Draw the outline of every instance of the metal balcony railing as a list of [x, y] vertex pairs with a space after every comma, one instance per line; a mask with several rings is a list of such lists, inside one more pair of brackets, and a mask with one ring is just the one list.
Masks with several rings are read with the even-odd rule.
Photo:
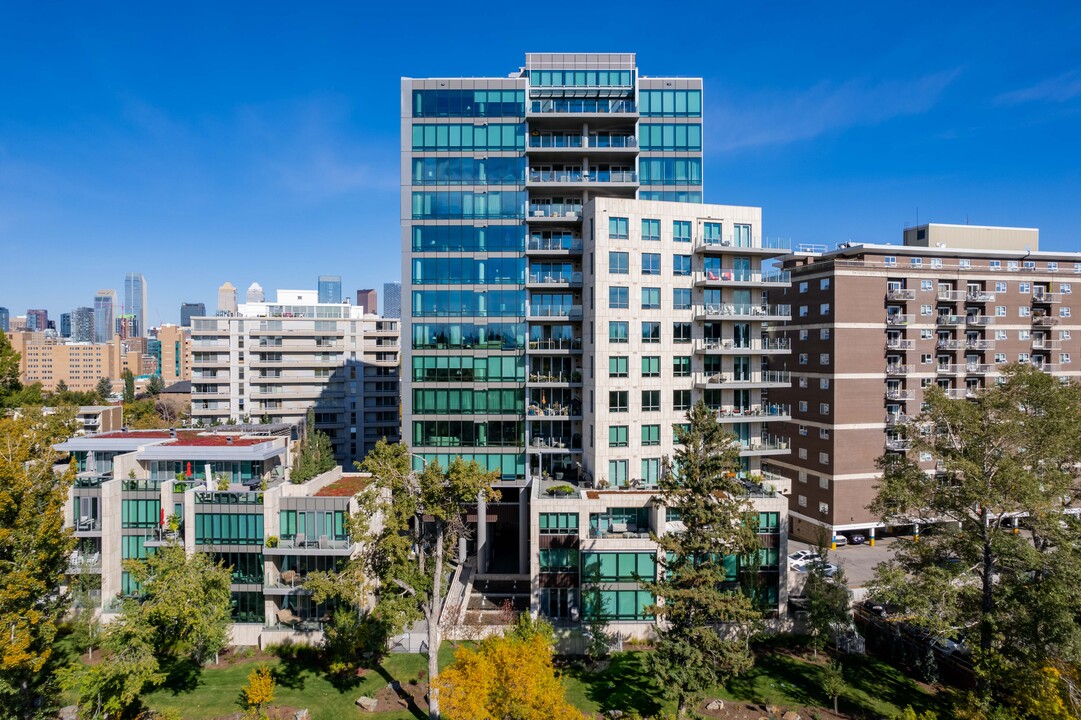
[[886, 297], [887, 301], [907, 301], [915, 299], [915, 291], [911, 289], [906, 289], [900, 288], [887, 290]]
[[527, 251], [569, 251], [581, 251], [583, 247], [582, 238], [573, 236], [549, 237], [531, 236], [527, 242]]

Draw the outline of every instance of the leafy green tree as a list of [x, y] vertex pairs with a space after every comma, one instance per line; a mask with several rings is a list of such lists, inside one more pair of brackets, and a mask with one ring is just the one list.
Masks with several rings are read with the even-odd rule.
[[655, 605], [657, 642], [655, 651], [646, 657], [646, 663], [668, 695], [677, 702], [679, 716], [683, 718], [704, 691], [749, 668], [753, 661], [748, 644], [752, 623], [760, 616], [750, 595], [741, 589], [736, 568], [738, 558], [757, 553], [758, 544], [744, 489], [735, 477], [741, 467], [737, 442], [717, 421], [712, 411], [700, 400], [688, 414], [688, 428], [677, 427], [675, 465], [664, 470], [659, 485], [664, 506], [678, 511], [687, 530], [655, 538], [663, 553], [661, 579], [643, 585], [664, 601]]
[[148, 556], [145, 561], [126, 561], [125, 568], [143, 591], [139, 602], [132, 601], [130, 608], [135, 618], [154, 629], [154, 646], [159, 656], [186, 657], [200, 665], [216, 655], [227, 645], [230, 616], [230, 572], [205, 553], [186, 554], [182, 545], [169, 545]]
[[839, 697], [848, 686], [844, 678], [842, 666], [840, 662], [832, 661], [822, 669], [821, 679], [822, 689], [827, 696], [832, 699], [834, 714], [839, 713], [838, 705]]
[[334, 456], [332, 443], [326, 434], [314, 428], [314, 411], [309, 409], [307, 419], [307, 433], [294, 460], [290, 475], [291, 483], [300, 484], [334, 468], [336, 464]]
[[[446, 547], [452, 548], [467, 530], [462, 511], [481, 497], [496, 499], [499, 493], [493, 488], [499, 474], [484, 471], [478, 463], [455, 457], [445, 471], [437, 462], [430, 462], [420, 474], [411, 470], [409, 447], [380, 440], [358, 467], [373, 475], [373, 481], [361, 496], [362, 509], [354, 521], [355, 532], [366, 543], [360, 559], [349, 571], [352, 577], [364, 583], [367, 577], [376, 583], [375, 616], [386, 623], [389, 633], [394, 635], [422, 617], [428, 624], [428, 672], [431, 683], [438, 677], [437, 655], [441, 642], [441, 630], [438, 619], [449, 574], [445, 558]], [[429, 697], [430, 717], [439, 717], [439, 688], [434, 684]], [[381, 518], [381, 527], [368, 524], [368, 518]]]
[[40, 408], [25, 408], [16, 416], [0, 417], [0, 706], [15, 718], [37, 717], [55, 707], [55, 680], [48, 668], [58, 627], [68, 607], [67, 597], [59, 592], [75, 542], [70, 532], [64, 529], [63, 509], [75, 472], [73, 465], [57, 476], [53, 468], [60, 458], [51, 447], [74, 434], [73, 415], [68, 409], [46, 416]]
[[15, 351], [6, 333], [0, 331], [0, 405], [5, 405], [8, 397], [22, 388], [20, 377], [20, 354]]
[[68, 392], [68, 387], [65, 381], [61, 379], [57, 384], [54, 391], [56, 394], [62, 397]]
[[123, 372], [122, 377], [124, 382], [123, 401], [126, 404], [131, 403], [135, 401], [135, 379], [130, 369], [126, 368]]
[[146, 388], [147, 394], [155, 398], [161, 393], [164, 388], [164, 382], [160, 374], [155, 373], [150, 376]]
[[[836, 626], [850, 623], [850, 598], [842, 569], [832, 579], [826, 576], [822, 565], [815, 563], [809, 566], [803, 593], [807, 601], [807, 628], [815, 659], [818, 651], [826, 646], [831, 628]], [[824, 550], [821, 555], [825, 560], [827, 556]]]
[[137, 613], [123, 612], [118, 619], [110, 623], [103, 637], [103, 650], [108, 656], [107, 661], [91, 665], [75, 664], [63, 671], [61, 676], [63, 687], [74, 693], [83, 716], [95, 718], [125, 718], [139, 702], [142, 693], [161, 684], [167, 676], [161, 670], [159, 660], [155, 653], [155, 628], [143, 622]]
[[95, 391], [101, 404], [107, 403], [112, 391], [112, 380], [106, 377], [101, 377], [96, 384]]
[[[1081, 459], [1081, 386], [1064, 384], [1035, 368], [1015, 365], [1005, 369], [1001, 384], [981, 391], [974, 400], [951, 400], [934, 387], [925, 393], [926, 410], [915, 419], [908, 454], [887, 454], [878, 460], [883, 476], [872, 510], [891, 523], [921, 523], [920, 542], [902, 540], [894, 544], [895, 559], [877, 568], [873, 592], [882, 599], [907, 608], [918, 623], [944, 636], [963, 632], [975, 646], [973, 655], [978, 681], [976, 703], [990, 715], [1005, 706], [1012, 679], [1048, 663], [1075, 667], [1081, 657], [1081, 596], [1075, 591], [1081, 581], [1081, 534], [1076, 519], [1062, 511], [1077, 506], [1079, 494], [1075, 471]], [[1011, 526], [1017, 516], [1026, 516], [1032, 535], [1016, 533]], [[937, 461], [937, 473], [920, 467], [920, 453], [928, 453]]]

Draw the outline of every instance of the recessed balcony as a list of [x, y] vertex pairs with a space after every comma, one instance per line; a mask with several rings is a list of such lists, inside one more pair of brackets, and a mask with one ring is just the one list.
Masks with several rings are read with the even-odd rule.
[[791, 352], [791, 342], [786, 338], [767, 338], [756, 341], [744, 342], [737, 342], [733, 339], [700, 339], [695, 341], [695, 353], [707, 355], [748, 355], [787, 354]]
[[790, 283], [790, 274], [785, 272], [766, 274], [757, 271], [729, 268], [718, 269], [694, 272], [695, 285], [701, 287], [725, 287], [729, 286], [742, 287], [788, 287]]
[[745, 320], [774, 321], [786, 320], [791, 318], [791, 305], [745, 304], [722, 304], [695, 305], [695, 320]]
[[730, 389], [734, 390], [760, 388], [787, 388], [791, 386], [791, 374], [787, 371], [760, 371], [737, 375], [733, 372], [698, 373], [695, 376], [695, 386], [700, 389]]

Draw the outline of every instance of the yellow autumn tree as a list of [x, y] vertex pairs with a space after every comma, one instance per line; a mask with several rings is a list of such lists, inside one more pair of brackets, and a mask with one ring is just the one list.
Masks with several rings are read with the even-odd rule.
[[552, 630], [545, 622], [532, 620], [527, 614], [523, 614], [514, 630], [505, 636], [485, 639], [475, 650], [464, 646], [455, 653], [455, 663], [442, 672], [435, 683], [441, 693], [442, 715], [448, 720], [583, 720], [583, 715], [566, 700], [566, 691], [553, 666]]
[[243, 688], [243, 692], [249, 716], [257, 719], [268, 717], [263, 707], [274, 700], [275, 681], [268, 666], [260, 665], [249, 674], [247, 685]]

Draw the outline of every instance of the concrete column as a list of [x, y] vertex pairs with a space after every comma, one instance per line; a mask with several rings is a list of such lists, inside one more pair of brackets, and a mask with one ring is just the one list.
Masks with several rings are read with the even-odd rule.
[[875, 527], [870, 527], [868, 536], [869, 540], [869, 545], [874, 548], [875, 544]]
[[519, 521], [519, 574], [526, 574], [530, 573], [530, 532], [529, 521], [530, 517], [528, 500], [529, 496], [529, 486], [520, 489], [518, 509]]
[[487, 512], [486, 503], [486, 499], [482, 493], [478, 494], [477, 505], [477, 570], [478, 574], [483, 574], [487, 572], [487, 523], [486, 518]]
[[467, 551], [468, 543], [466, 537], [463, 536], [459, 538], [458, 557], [459, 563], [464, 563], [467, 558]]

